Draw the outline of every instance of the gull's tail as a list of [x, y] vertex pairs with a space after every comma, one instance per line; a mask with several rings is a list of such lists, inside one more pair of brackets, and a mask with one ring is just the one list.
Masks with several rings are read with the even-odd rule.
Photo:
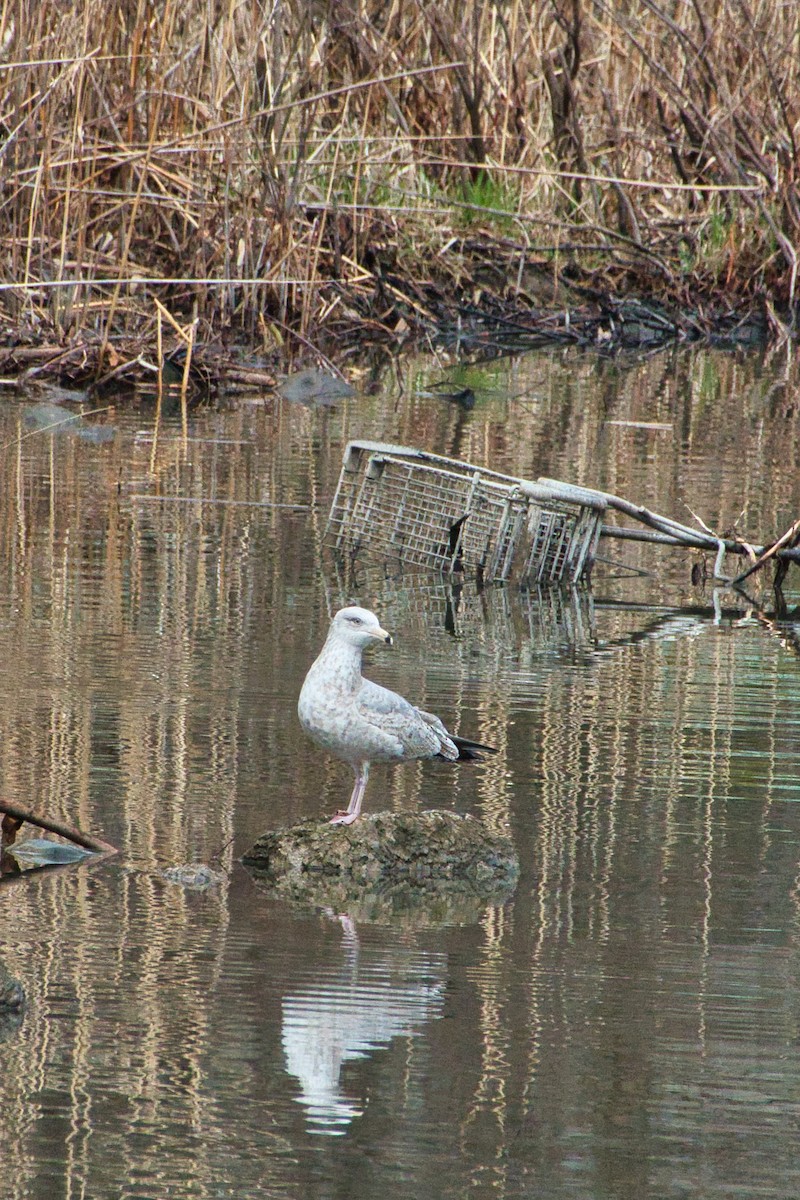
[[493, 754], [497, 753], [497, 749], [468, 739], [450, 735], [450, 739], [455, 745], [458, 751], [458, 761], [480, 761], [485, 754]]

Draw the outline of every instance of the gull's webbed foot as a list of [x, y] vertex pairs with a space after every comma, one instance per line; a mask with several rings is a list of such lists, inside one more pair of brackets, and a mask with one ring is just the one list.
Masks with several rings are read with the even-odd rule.
[[349, 825], [353, 823], [357, 820], [359, 814], [350, 812], [345, 810], [340, 810], [335, 813], [334, 816], [329, 819], [329, 823], [334, 824], [342, 824]]

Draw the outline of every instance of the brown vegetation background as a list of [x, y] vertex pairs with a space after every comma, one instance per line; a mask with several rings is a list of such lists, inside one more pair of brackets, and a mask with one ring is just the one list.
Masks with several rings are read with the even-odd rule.
[[689, 305], [762, 306], [786, 322], [796, 307], [799, 224], [800, 28], [795, 0], [668, 0], [428, 3], [423, 0], [278, 0], [274, 3], [128, 0], [65, 5], [54, 0], [8, 0], [0, 6], [0, 337], [7, 344], [93, 345], [103, 365], [113, 367], [119, 339], [153, 340], [158, 300], [205, 345], [219, 338], [276, 349], [291, 341], [344, 346], [355, 334], [398, 335], [431, 317], [441, 294], [456, 298], [456, 307], [491, 300], [537, 310], [559, 301], [565, 281], [591, 282], [613, 295], [635, 291]]

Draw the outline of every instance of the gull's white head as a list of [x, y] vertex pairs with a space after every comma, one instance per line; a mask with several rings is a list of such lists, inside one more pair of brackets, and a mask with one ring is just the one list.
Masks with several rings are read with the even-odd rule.
[[329, 635], [343, 642], [362, 649], [376, 640], [391, 646], [392, 642], [391, 635], [382, 628], [375, 614], [369, 610], [356, 606], [350, 606], [339, 610], [333, 618]]

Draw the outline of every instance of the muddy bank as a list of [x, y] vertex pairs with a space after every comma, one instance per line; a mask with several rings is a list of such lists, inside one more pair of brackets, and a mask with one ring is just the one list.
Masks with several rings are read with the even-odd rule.
[[[320, 290], [331, 301], [331, 319], [316, 329], [313, 341], [287, 333], [282, 345], [271, 350], [212, 327], [196, 329], [189, 348], [176, 334], [162, 343], [162, 381], [172, 396], [185, 384], [190, 399], [197, 400], [252, 389], [275, 387], [283, 372], [314, 364], [345, 374], [348, 364], [378, 359], [416, 345], [435, 346], [463, 361], [477, 362], [553, 347], [572, 346], [608, 355], [626, 351], [651, 351], [677, 343], [694, 343], [733, 348], [754, 348], [790, 335], [790, 313], [777, 314], [768, 301], [685, 294], [668, 288], [636, 289], [636, 273], [587, 272], [568, 266], [558, 274], [546, 261], [528, 260], [519, 246], [465, 242], [458, 275], [439, 270], [437, 277], [418, 279], [376, 263], [357, 285], [330, 280]], [[34, 328], [22, 326], [0, 330], [0, 375], [7, 387], [32, 386], [39, 382], [89, 390], [97, 398], [128, 385], [157, 387], [159, 354], [153, 337], [122, 333], [107, 340], [88, 330], [61, 337], [44, 323]]]

